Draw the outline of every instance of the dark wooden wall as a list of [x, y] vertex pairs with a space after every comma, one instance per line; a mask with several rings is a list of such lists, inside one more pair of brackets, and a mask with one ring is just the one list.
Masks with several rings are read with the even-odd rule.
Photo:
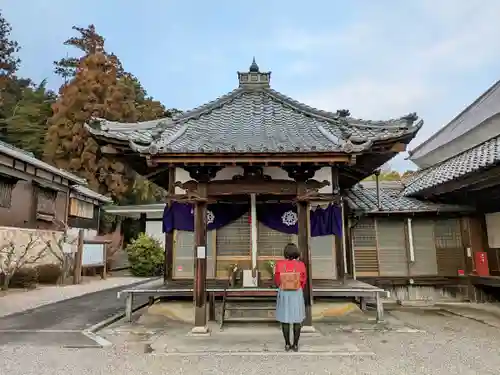
[[74, 228], [90, 229], [94, 229], [97, 230], [99, 226], [99, 207], [95, 206], [93, 212], [93, 217], [91, 218], [86, 218], [69, 215], [68, 218], [68, 226]]

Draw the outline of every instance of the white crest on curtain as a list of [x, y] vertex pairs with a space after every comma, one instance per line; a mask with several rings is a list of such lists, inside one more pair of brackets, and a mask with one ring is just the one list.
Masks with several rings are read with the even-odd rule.
[[298, 220], [298, 217], [296, 213], [290, 210], [289, 210], [282, 215], [282, 223], [288, 226], [292, 226], [296, 224]]

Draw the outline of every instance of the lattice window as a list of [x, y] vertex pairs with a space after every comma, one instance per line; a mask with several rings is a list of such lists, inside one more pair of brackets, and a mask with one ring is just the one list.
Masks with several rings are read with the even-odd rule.
[[268, 227], [260, 222], [258, 222], [258, 255], [260, 256], [282, 258], [285, 246], [289, 243], [297, 243], [296, 235], [284, 233], [274, 230]]
[[216, 250], [217, 256], [250, 256], [251, 240], [250, 222], [249, 224], [248, 214], [244, 214], [240, 218], [217, 230], [216, 243]]
[[56, 203], [57, 193], [56, 191], [44, 188], [38, 188], [37, 197], [37, 213], [49, 215], [55, 215], [56, 211]]
[[408, 276], [408, 252], [406, 242], [405, 224], [403, 219], [377, 218], [378, 251], [380, 272], [380, 276]]
[[12, 195], [12, 194], [15, 184], [9, 181], [1, 181], [0, 179], [0, 207], [9, 208], [11, 207]]
[[459, 269], [464, 269], [464, 250], [463, 246], [459, 219], [442, 219], [435, 221], [434, 231], [436, 247], [436, 253], [438, 269], [438, 274], [442, 276], [456, 276]]
[[377, 238], [374, 219], [372, 218], [363, 218], [357, 223], [352, 232], [352, 239], [355, 256], [355, 267], [357, 275], [362, 276], [377, 276], [379, 273], [378, 259], [377, 244]]
[[462, 247], [462, 240], [460, 230], [460, 224], [458, 219], [448, 219], [444, 220], [437, 220], [435, 223], [435, 228], [436, 246], [439, 248], [455, 248]]
[[71, 199], [70, 210], [70, 215], [73, 216], [84, 218], [92, 219], [93, 218], [94, 210], [94, 205], [91, 203], [80, 200], [73, 198]]

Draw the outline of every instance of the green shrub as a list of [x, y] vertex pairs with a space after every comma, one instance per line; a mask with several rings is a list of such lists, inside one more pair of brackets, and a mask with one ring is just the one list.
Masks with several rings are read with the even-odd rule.
[[57, 284], [62, 274], [62, 270], [60, 266], [56, 264], [44, 264], [42, 265], [37, 265], [36, 269], [38, 273], [38, 282], [41, 284]]
[[38, 274], [36, 269], [32, 267], [26, 267], [18, 270], [12, 277], [9, 284], [9, 288], [20, 288], [31, 289], [35, 288], [38, 282]]
[[129, 244], [125, 249], [127, 253], [131, 272], [135, 276], [156, 276], [160, 274], [164, 263], [164, 250], [159, 241], [141, 232], [138, 237]]

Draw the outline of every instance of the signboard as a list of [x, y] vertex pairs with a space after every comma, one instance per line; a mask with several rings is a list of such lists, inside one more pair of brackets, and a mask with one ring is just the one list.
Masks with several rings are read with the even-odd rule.
[[104, 265], [105, 261], [104, 257], [105, 249], [105, 244], [87, 243], [83, 244], [82, 262], [82, 266], [84, 267], [99, 266]]
[[205, 259], [206, 257], [206, 247], [204, 246], [197, 246], [197, 258], [200, 259]]

